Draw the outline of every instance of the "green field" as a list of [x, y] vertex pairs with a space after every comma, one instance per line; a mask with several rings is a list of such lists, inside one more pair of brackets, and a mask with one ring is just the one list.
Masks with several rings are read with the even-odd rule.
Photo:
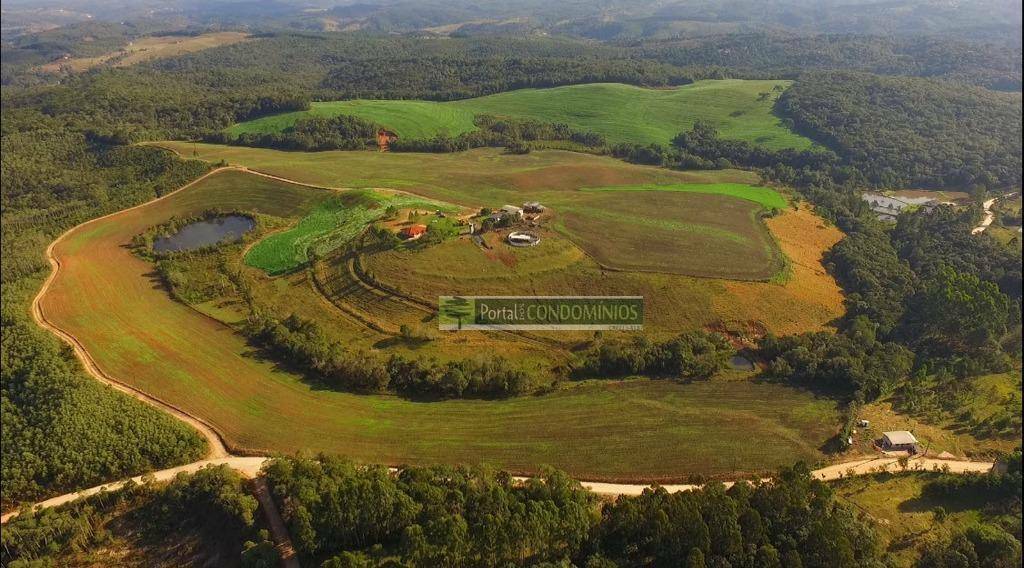
[[782, 209], [788, 206], [787, 200], [772, 188], [752, 186], [748, 184], [730, 183], [704, 184], [691, 183], [689, 184], [644, 184], [583, 188], [579, 191], [651, 191], [699, 193], [731, 196], [761, 204], [766, 208]]
[[786, 128], [772, 110], [778, 91], [773, 89], [789, 87], [790, 81], [729, 79], [701, 81], [677, 88], [651, 89], [611, 83], [577, 85], [544, 89], [526, 89], [452, 102], [356, 100], [312, 103], [311, 110], [268, 116], [234, 125], [226, 131], [230, 134], [279, 132], [288, 128], [301, 118], [315, 116], [353, 115], [388, 127], [404, 138], [428, 138], [443, 132], [453, 136], [476, 129], [472, 119], [480, 113], [568, 124], [575, 129], [600, 133], [611, 143], [652, 143], [667, 144], [679, 133], [690, 129], [696, 120], [709, 121], [717, 127], [723, 137], [749, 141], [772, 149], [785, 148], [807, 149], [813, 144], [810, 140]]
[[[838, 418], [834, 402], [783, 386], [736, 379], [684, 385], [663, 381], [589, 382], [570, 385], [550, 394], [499, 401], [469, 400], [423, 403], [390, 396], [360, 395], [325, 390], [263, 358], [233, 329], [171, 298], [154, 279], [152, 265], [135, 255], [124, 245], [135, 235], [174, 216], [185, 216], [213, 207], [254, 211], [298, 220], [322, 202], [325, 191], [273, 181], [238, 172], [221, 173], [167, 198], [76, 228], [54, 248], [62, 267], [48, 293], [41, 299], [41, 308], [56, 325], [74, 334], [108, 374], [207, 419], [234, 447], [291, 453], [298, 450], [325, 451], [380, 463], [489, 463], [515, 471], [534, 472], [544, 463], [558, 466], [581, 478], [667, 480], [691, 474], [757, 473], [797, 459], [817, 460], [820, 445], [834, 433]], [[277, 289], [283, 306], [298, 309], [309, 300], [311, 309], [330, 310], [322, 301], [317, 309], [312, 292], [299, 292], [305, 272], [286, 278], [264, 279], [267, 289]], [[459, 336], [463, 354], [482, 351], [483, 346], [468, 336]]]
[[370, 190], [359, 190], [335, 196], [320, 203], [294, 226], [288, 230], [268, 236], [250, 249], [245, 256], [245, 263], [273, 275], [281, 274], [295, 269], [309, 261], [310, 252], [322, 256], [336, 249], [358, 235], [365, 227], [381, 218], [389, 205], [397, 208], [412, 207], [450, 210], [454, 208], [438, 202], [401, 194], [384, 195]]

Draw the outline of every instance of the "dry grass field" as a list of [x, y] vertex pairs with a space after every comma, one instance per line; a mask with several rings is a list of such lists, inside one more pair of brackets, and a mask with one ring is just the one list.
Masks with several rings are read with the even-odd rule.
[[[821, 457], [818, 448], [834, 433], [838, 419], [834, 403], [788, 387], [742, 380], [721, 380], [685, 385], [662, 381], [584, 382], [564, 386], [549, 394], [496, 401], [470, 400], [421, 403], [392, 396], [351, 394], [326, 390], [266, 359], [229, 326], [171, 298], [155, 277], [153, 265], [133, 255], [126, 245], [136, 233], [169, 219], [213, 207], [254, 210], [297, 220], [330, 193], [229, 171], [161, 200], [76, 228], [54, 248], [62, 267], [40, 306], [47, 319], [76, 336], [108, 374], [208, 420], [234, 447], [291, 453], [298, 450], [324, 451], [380, 463], [488, 463], [522, 472], [536, 471], [541, 464], [556, 465], [579, 477], [592, 479], [655, 480], [681, 479], [690, 474], [758, 473], [798, 458], [814, 461]], [[278, 304], [325, 312], [333, 309], [324, 299], [295, 291], [310, 288], [307, 271], [287, 278], [265, 278], [261, 285], [276, 291]], [[579, 171], [593, 185], [592, 175]]]
[[48, 73], [57, 73], [65, 71], [78, 72], [105, 65], [116, 67], [123, 67], [158, 58], [172, 57], [184, 54], [247, 40], [250, 34], [226, 31], [206, 33], [194, 36], [180, 36], [174, 35], [145, 37], [134, 40], [119, 50], [93, 57], [61, 59], [38, 67], [37, 70]]

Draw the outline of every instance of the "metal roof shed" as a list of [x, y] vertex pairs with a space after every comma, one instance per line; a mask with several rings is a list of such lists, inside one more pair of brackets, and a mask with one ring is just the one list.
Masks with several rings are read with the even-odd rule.
[[918, 443], [917, 439], [908, 431], [892, 431], [883, 433], [883, 438], [887, 445], [892, 446], [900, 446], [913, 445]]

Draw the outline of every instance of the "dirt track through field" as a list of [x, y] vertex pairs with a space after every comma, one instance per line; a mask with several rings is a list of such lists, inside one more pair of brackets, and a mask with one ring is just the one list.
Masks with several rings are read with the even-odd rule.
[[[46, 294], [61, 268], [60, 260], [54, 255], [54, 247], [73, 231], [106, 218], [146, 206], [190, 187], [213, 175], [224, 171], [235, 170], [284, 182], [318, 189], [339, 190], [345, 188], [329, 188], [295, 181], [242, 167], [228, 166], [213, 169], [188, 184], [148, 202], [87, 221], [64, 232], [47, 247], [45, 254], [53, 269], [32, 301], [31, 312], [36, 323], [70, 345], [90, 376], [107, 385], [169, 414], [193, 427], [207, 440], [209, 451], [203, 460], [151, 473], [157, 480], [169, 480], [181, 472], [192, 472], [208, 465], [227, 465], [247, 476], [257, 476], [268, 457], [235, 455], [229, 450], [222, 437], [209, 423], [169, 403], [124, 383], [106, 373], [96, 362], [79, 340], [66, 331], [51, 323], [42, 309], [40, 301]], [[871, 458], [822, 468], [812, 473], [816, 478], [824, 480], [838, 479], [848, 475], [863, 475], [880, 470], [899, 471], [902, 467], [895, 458]], [[299, 566], [285, 524], [272, 500], [267, 504], [268, 494], [258, 492], [276, 546], [284, 553], [282, 564], [289, 567]], [[949, 461], [920, 458], [910, 460], [910, 470], [929, 470], [948, 466], [951, 473], [976, 473], [990, 470], [994, 464], [987, 462]], [[583, 486], [596, 493], [606, 495], [637, 495], [650, 485], [643, 484], [621, 484], [582, 482]], [[117, 489], [129, 481], [123, 480], [45, 500], [33, 506], [39, 508], [54, 507], [100, 491]], [[693, 490], [697, 485], [665, 485], [669, 491]], [[2, 523], [18, 515], [18, 510], [3, 514]], [[130, 478], [138, 483], [143, 476]]]

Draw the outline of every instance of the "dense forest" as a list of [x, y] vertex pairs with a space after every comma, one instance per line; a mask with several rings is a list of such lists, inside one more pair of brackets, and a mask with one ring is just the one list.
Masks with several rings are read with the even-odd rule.
[[109, 565], [113, 558], [128, 558], [135, 566], [245, 566], [251, 568], [271, 568], [277, 565], [278, 555], [265, 530], [261, 530], [257, 502], [245, 480], [228, 466], [211, 466], [190, 474], [180, 474], [168, 483], [146, 482], [81, 499], [62, 507], [24, 513], [4, 526], [0, 549], [3, 566]]
[[[739, 483], [728, 489], [716, 483], [695, 491], [670, 493], [656, 486], [639, 495], [601, 501], [560, 470], [546, 470], [541, 478], [517, 482], [506, 472], [464, 467], [407, 467], [395, 474], [380, 466], [360, 466], [335, 457], [274, 459], [265, 467], [266, 477], [303, 564], [352, 568], [387, 566], [584, 566], [588, 568], [745, 566], [758, 568], [888, 566], [874, 522], [835, 494], [829, 485], [814, 479], [802, 463], [779, 471], [772, 482]], [[118, 549], [166, 566], [186, 562], [261, 568], [277, 565], [277, 552], [262, 525], [252, 486], [222, 465], [178, 476], [170, 482], [134, 485], [35, 513], [25, 513], [5, 526], [1, 543], [4, 565], [66, 565], [98, 560]], [[921, 496], [940, 502], [969, 504], [977, 509], [978, 522], [939, 531], [923, 547], [919, 568], [1020, 565], [1021, 454], [1019, 450], [1000, 459], [1000, 466], [990, 474], [960, 475], [930, 472]], [[933, 513], [934, 523], [942, 524], [947, 511], [939, 506]]]
[[813, 480], [803, 464], [779, 472], [774, 483], [751, 485], [743, 482], [729, 489], [713, 484], [697, 491], [670, 494], [656, 487], [637, 497], [622, 497], [601, 507], [593, 496], [562, 472], [550, 470], [540, 478], [517, 483], [505, 472], [446, 467], [405, 468], [395, 477], [382, 467], [356, 465], [334, 458], [277, 460], [267, 468], [267, 477], [301, 555], [332, 567], [392, 565], [398, 563], [420, 566], [474, 566], [571, 565], [604, 568], [639, 566], [743, 566], [866, 567], [883, 565], [874, 530], [834, 497], [826, 484]]
[[[405, 468], [395, 476], [380, 466], [358, 466], [334, 457], [277, 459], [266, 467], [266, 476], [302, 560], [327, 567], [418, 566], [481, 566], [574, 565], [607, 568], [618, 566], [677, 566], [682, 558], [687, 566], [830, 566], [882, 566], [874, 532], [801, 465], [781, 471], [777, 483], [752, 485], [742, 483], [728, 490], [716, 484], [699, 491], [670, 494], [659, 488], [604, 504], [561, 471], [549, 470], [540, 478], [518, 483], [505, 472], [451, 467]], [[271, 566], [276, 552], [256, 530], [256, 503], [236, 473], [222, 466], [176, 477], [170, 484], [135, 485], [58, 508], [21, 516], [4, 529], [3, 563], [68, 561], [89, 550], [119, 544], [136, 545], [177, 538], [198, 555], [220, 554], [220, 565]], [[139, 534], [122, 534], [125, 521]]]
[[805, 73], [779, 100], [780, 112], [792, 120], [796, 129], [834, 149], [845, 162], [861, 173], [868, 182], [884, 187], [971, 187], [978, 185], [986, 188], [1017, 187], [1021, 182], [1021, 95], [1011, 95], [920, 79], [890, 78], [845, 72]]

